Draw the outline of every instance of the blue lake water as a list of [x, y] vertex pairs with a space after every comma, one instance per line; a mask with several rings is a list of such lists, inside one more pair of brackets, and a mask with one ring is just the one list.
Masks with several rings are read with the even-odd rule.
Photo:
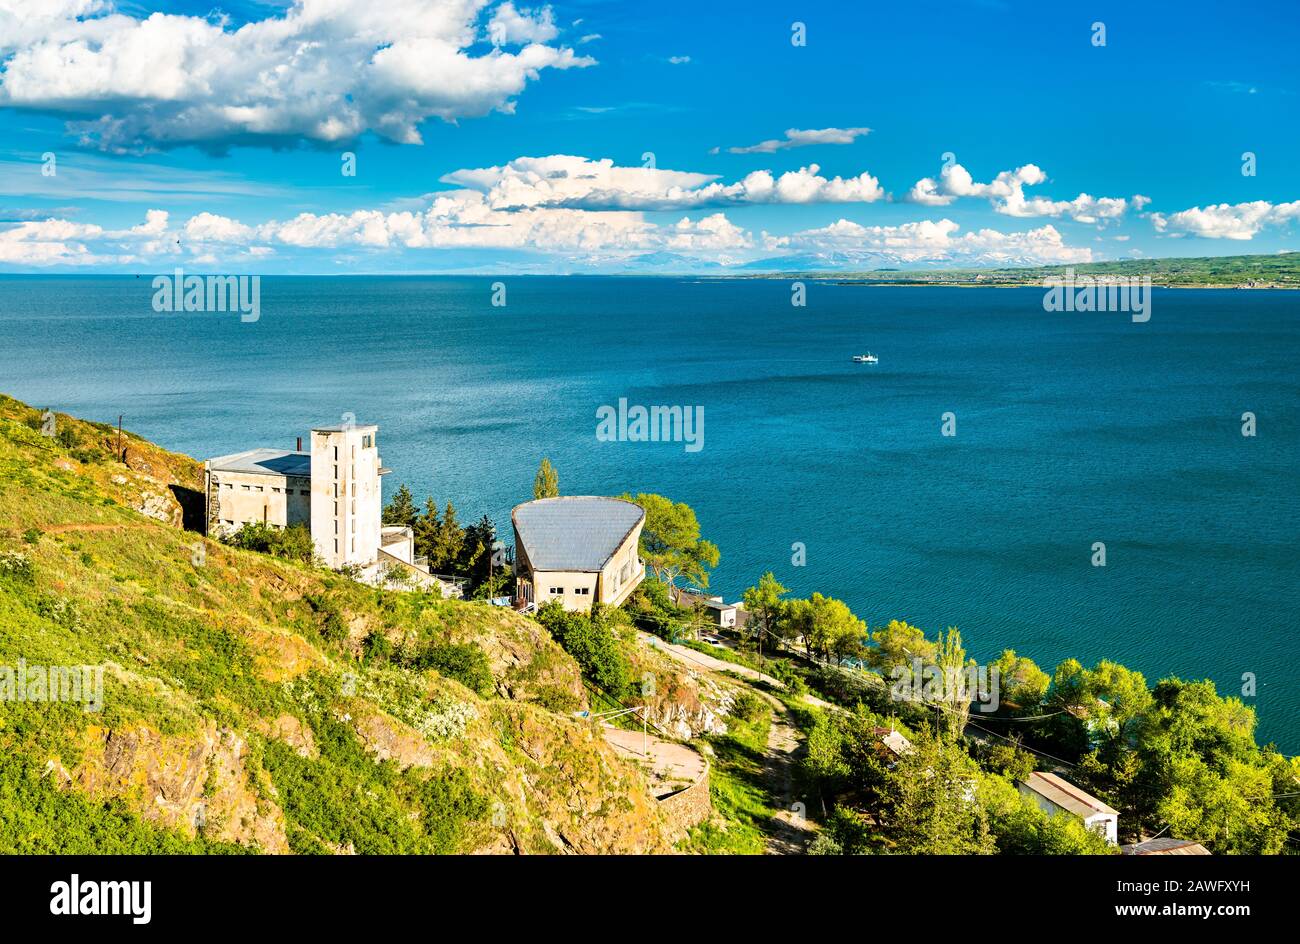
[[[1148, 674], [1212, 678], [1223, 692], [1239, 692], [1243, 673], [1256, 673], [1261, 738], [1300, 752], [1297, 616], [1300, 611], [1300, 293], [1157, 290], [1150, 322], [1134, 325], [1125, 314], [1044, 313], [1041, 289], [878, 288], [810, 283], [807, 308], [793, 308], [786, 282], [673, 279], [510, 277], [505, 307], [491, 306], [493, 278], [265, 278], [257, 323], [229, 314], [157, 315], [148, 278], [0, 278], [0, 390], [39, 406], [125, 425], [168, 447], [202, 458], [258, 446], [293, 447], [295, 436], [349, 413], [378, 425], [389, 493], [403, 482], [472, 518], [486, 512], [507, 532], [510, 506], [528, 498], [538, 461], [549, 455], [566, 494], [654, 491], [691, 504], [723, 554], [713, 585], [731, 599], [769, 568], [797, 595], [819, 591], [841, 597], [873, 625], [901, 617], [932, 631], [955, 624], [981, 660], [1011, 646], [1050, 669], [1064, 657], [1115, 659]], [[704, 449], [691, 454], [681, 443], [598, 442], [595, 410], [623, 398], [631, 404], [704, 407]], [[877, 366], [854, 365], [849, 357], [869, 349], [881, 357]], [[1259, 435], [1242, 437], [1241, 415], [1255, 413]], [[1090, 565], [1095, 541], [1106, 544], [1107, 567]], [[956, 415], [956, 437], [941, 437], [941, 415]], [[806, 566], [791, 565], [794, 543], [806, 545]]]

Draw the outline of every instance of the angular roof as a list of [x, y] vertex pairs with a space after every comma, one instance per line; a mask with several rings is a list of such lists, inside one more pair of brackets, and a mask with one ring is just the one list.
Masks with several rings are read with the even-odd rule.
[[620, 499], [591, 496], [565, 496], [538, 500], [516, 506], [512, 512], [512, 522], [527, 559], [535, 571], [599, 572], [645, 516], [644, 510], [634, 503]]
[[213, 458], [207, 461], [212, 471], [242, 472], [248, 473], [303, 477], [311, 477], [311, 453], [267, 448], [259, 448], [225, 456]]
[[1126, 855], [1210, 855], [1211, 853], [1198, 843], [1166, 837], [1148, 840], [1144, 842], [1129, 844], [1122, 847], [1122, 853]]
[[1059, 807], [1084, 818], [1100, 813], [1118, 816], [1118, 812], [1083, 790], [1054, 774], [1036, 771], [1032, 773], [1027, 780], [1021, 782], [1027, 787]]

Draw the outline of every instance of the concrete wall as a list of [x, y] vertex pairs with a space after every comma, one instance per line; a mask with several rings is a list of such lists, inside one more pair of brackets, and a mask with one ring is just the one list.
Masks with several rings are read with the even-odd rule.
[[[559, 599], [566, 610], [577, 611], [590, 610], [593, 601], [596, 600], [597, 574], [588, 572], [568, 572], [538, 571], [533, 573], [533, 600], [539, 607], [554, 599]], [[564, 590], [562, 594], [552, 593], [553, 588]], [[585, 589], [587, 593], [579, 593], [579, 589]]]
[[311, 435], [311, 529], [317, 553], [328, 566], [335, 569], [348, 565], [365, 565], [375, 561], [379, 549], [382, 507], [382, 491], [379, 472], [380, 464], [376, 441], [377, 427], [369, 425], [342, 429], [312, 430]]
[[246, 523], [263, 522], [281, 528], [295, 524], [310, 525], [310, 479], [272, 474], [207, 470], [209, 495], [213, 494], [214, 479], [217, 507], [210, 510], [209, 532], [214, 534], [235, 532]]

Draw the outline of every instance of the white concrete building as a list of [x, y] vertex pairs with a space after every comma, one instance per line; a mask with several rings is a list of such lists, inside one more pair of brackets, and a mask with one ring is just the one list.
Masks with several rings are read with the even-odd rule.
[[309, 529], [318, 559], [332, 569], [349, 568], [366, 583], [441, 588], [444, 595], [459, 595], [459, 590], [433, 577], [414, 555], [414, 537], [410, 528], [382, 526], [382, 476], [390, 471], [382, 466], [377, 447], [378, 426], [370, 424], [344, 424], [312, 428], [309, 451], [303, 451], [300, 437], [294, 450], [260, 448], [205, 461], [206, 532], [215, 537], [232, 533], [249, 523], [262, 523], [278, 529], [300, 524]]
[[1039, 807], [1051, 816], [1064, 812], [1079, 818], [1090, 828], [1102, 833], [1110, 844], [1116, 845], [1118, 812], [1101, 801], [1055, 774], [1035, 771], [1028, 779], [1017, 784], [1021, 793], [1034, 799]]

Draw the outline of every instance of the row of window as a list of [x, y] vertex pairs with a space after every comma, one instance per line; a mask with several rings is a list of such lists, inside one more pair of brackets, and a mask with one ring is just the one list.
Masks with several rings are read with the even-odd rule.
[[[264, 487], [260, 485], [251, 486], [247, 484], [243, 484], [240, 488], [244, 491], [264, 492]], [[299, 489], [298, 494], [302, 496], [309, 496], [311, 492], [307, 489]], [[287, 495], [291, 495], [295, 492], [293, 488], [284, 488], [283, 493]], [[271, 492], [277, 494], [282, 492], [282, 488], [272, 486]], [[232, 483], [225, 483], [224, 488], [228, 490], [233, 490], [234, 486]]]
[[[566, 592], [565, 588], [561, 587], [551, 587], [549, 591], [551, 595], [564, 595]], [[580, 587], [573, 590], [576, 595], [590, 595], [590, 587]]]

